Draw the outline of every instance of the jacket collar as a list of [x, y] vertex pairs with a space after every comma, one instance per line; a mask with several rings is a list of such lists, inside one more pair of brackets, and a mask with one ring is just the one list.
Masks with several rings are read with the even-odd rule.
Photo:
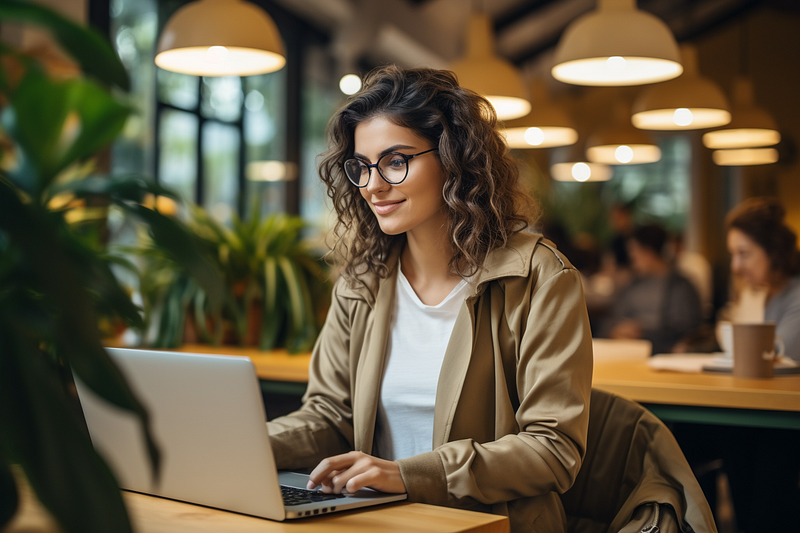
[[[472, 281], [472, 295], [476, 296], [480, 292], [479, 288], [486, 283], [498, 279], [511, 276], [527, 277], [530, 273], [531, 258], [536, 246], [542, 239], [542, 235], [526, 232], [514, 233], [509, 239], [506, 246], [490, 251], [484, 261], [484, 267], [476, 272]], [[367, 273], [359, 277], [359, 281], [347, 283], [341, 293], [342, 297], [364, 300], [373, 308], [378, 290], [382, 282], [395, 280], [395, 271], [402, 246], [395, 246], [386, 261], [389, 274], [388, 278], [382, 280], [372, 273]]]

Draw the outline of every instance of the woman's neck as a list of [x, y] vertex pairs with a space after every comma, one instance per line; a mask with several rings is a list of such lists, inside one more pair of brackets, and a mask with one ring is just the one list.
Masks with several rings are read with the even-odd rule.
[[437, 305], [449, 295], [453, 288], [461, 281], [461, 277], [451, 272], [449, 262], [453, 255], [452, 248], [442, 231], [437, 235], [421, 235], [408, 233], [406, 245], [401, 255], [401, 267], [403, 273], [419, 298], [425, 305]]

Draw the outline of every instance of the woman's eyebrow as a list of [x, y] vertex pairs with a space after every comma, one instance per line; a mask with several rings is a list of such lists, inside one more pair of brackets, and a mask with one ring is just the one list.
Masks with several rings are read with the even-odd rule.
[[[397, 144], [387, 148], [380, 152], [379, 158], [388, 153], [394, 152], [403, 149], [415, 149], [416, 147], [408, 145], [401, 144]], [[356, 158], [361, 159], [366, 161], [370, 161], [369, 158], [355, 151], [353, 155]]]

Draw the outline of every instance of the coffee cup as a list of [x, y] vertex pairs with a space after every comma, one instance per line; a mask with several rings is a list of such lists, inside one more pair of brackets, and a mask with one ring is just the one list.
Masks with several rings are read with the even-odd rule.
[[732, 351], [733, 357], [733, 376], [743, 378], [755, 378], [760, 379], [773, 377], [773, 361], [784, 353], [784, 344], [775, 334], [776, 325], [773, 321], [765, 323], [732, 323], [731, 328]]

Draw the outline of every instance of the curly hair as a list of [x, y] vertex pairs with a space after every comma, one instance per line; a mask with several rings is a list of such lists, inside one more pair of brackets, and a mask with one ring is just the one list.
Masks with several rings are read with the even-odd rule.
[[425, 68], [403, 69], [396, 66], [385, 66], [373, 70], [365, 77], [362, 89], [350, 98], [330, 120], [327, 132], [329, 149], [323, 154], [319, 171], [338, 217], [333, 233], [335, 256], [343, 260], [345, 277], [351, 280], [368, 271], [385, 278], [389, 273], [385, 262], [393, 247], [404, 240], [406, 236], [384, 234], [369, 206], [345, 175], [342, 163], [354, 154], [354, 131], [360, 123], [378, 116], [384, 117], [397, 125], [408, 128], [437, 147], [437, 156], [445, 177], [443, 196], [447, 211], [448, 233], [454, 254], [448, 263], [451, 271], [463, 277], [471, 276], [480, 269], [487, 252], [505, 246], [510, 235], [523, 229], [534, 221], [537, 210], [536, 202], [520, 187], [518, 169], [496, 127], [497, 119], [493, 108], [486, 99], [459, 85], [453, 72]]
[[800, 273], [800, 252], [797, 248], [797, 235], [784, 223], [785, 211], [778, 199], [761, 197], [747, 199], [735, 208], [727, 215], [726, 222], [727, 230], [735, 228], [742, 232], [763, 248], [769, 258], [771, 269], [782, 276], [793, 276]]

